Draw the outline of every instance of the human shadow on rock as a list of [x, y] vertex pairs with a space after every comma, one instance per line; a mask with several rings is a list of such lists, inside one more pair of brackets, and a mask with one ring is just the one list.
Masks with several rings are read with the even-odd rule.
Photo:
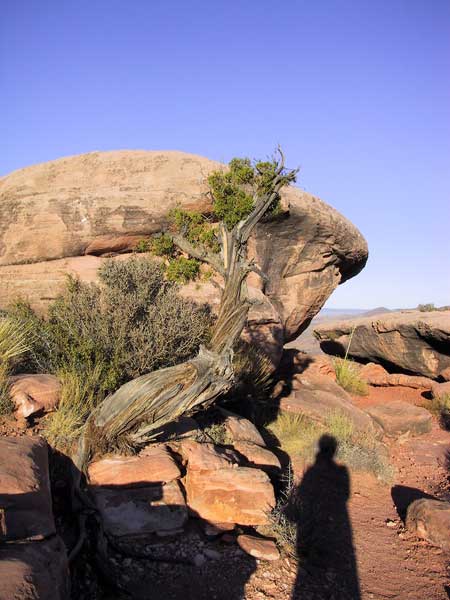
[[297, 524], [297, 550], [299, 565], [292, 600], [360, 600], [361, 597], [351, 523], [347, 508], [350, 492], [350, 478], [348, 468], [333, 461], [338, 446], [336, 439], [329, 435], [323, 435], [319, 441], [319, 449], [314, 464], [307, 469], [299, 485], [295, 490], [289, 518]]

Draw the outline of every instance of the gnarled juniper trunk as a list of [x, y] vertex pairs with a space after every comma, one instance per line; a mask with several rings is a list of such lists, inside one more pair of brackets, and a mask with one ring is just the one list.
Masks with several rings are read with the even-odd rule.
[[207, 249], [192, 245], [183, 235], [172, 234], [173, 241], [182, 251], [209, 264], [224, 280], [220, 307], [209, 349], [201, 347], [197, 357], [187, 362], [144, 375], [125, 384], [101, 403], [88, 419], [81, 437], [75, 462], [79, 469], [84, 469], [93, 449], [104, 450], [114, 448], [131, 449], [140, 447], [153, 437], [158, 429], [181, 416], [206, 408], [233, 387], [234, 375], [232, 363], [234, 346], [239, 338], [246, 323], [250, 302], [247, 295], [246, 278], [251, 270], [264, 277], [256, 266], [247, 260], [247, 243], [252, 231], [278, 197], [280, 189], [295, 179], [296, 171], [284, 172], [284, 158], [280, 150], [280, 160], [268, 187], [263, 194], [256, 192], [253, 197], [253, 211], [230, 231], [221, 222], [219, 229], [220, 254], [212, 254]]

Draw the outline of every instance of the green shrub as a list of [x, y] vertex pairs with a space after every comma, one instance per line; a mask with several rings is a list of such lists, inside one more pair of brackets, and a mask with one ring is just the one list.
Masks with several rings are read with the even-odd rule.
[[361, 395], [368, 395], [368, 385], [359, 375], [357, 366], [353, 362], [346, 358], [337, 358], [333, 360], [333, 364], [336, 376], [337, 383], [344, 389], [350, 393]]
[[150, 251], [151, 247], [149, 240], [145, 239], [140, 239], [136, 244], [134, 248], [134, 251], [138, 253], [145, 253]]
[[124, 261], [107, 260], [99, 271], [100, 284], [86, 284], [69, 277], [65, 292], [49, 306], [48, 320], [38, 317], [25, 304], [18, 304], [11, 310], [14, 314], [35, 329], [37, 340], [32, 357], [34, 371], [57, 373], [60, 369], [81, 374], [100, 370], [98, 392], [103, 393], [115, 390], [126, 381], [159, 368], [173, 365], [188, 359], [196, 352], [200, 344], [208, 340], [211, 319], [208, 307], [199, 306], [180, 297], [177, 292], [177, 285], [165, 279], [163, 267], [150, 259], [142, 257], [133, 257]]
[[259, 427], [265, 425], [273, 415], [273, 407], [270, 401], [270, 394], [273, 383], [274, 366], [270, 359], [260, 348], [248, 342], [240, 341], [233, 358], [233, 364], [236, 382], [226, 401], [230, 403], [231, 410], [235, 410], [253, 422]]
[[170, 257], [174, 255], [175, 251], [175, 246], [172, 239], [169, 235], [163, 233], [156, 236], [151, 240], [150, 248], [153, 254], [164, 257]]
[[[251, 213], [254, 206], [254, 194], [262, 195], [270, 190], [272, 182], [276, 175], [277, 164], [275, 160], [269, 161], [261, 161], [253, 163], [247, 158], [235, 158], [230, 161], [228, 171], [215, 171], [207, 178], [213, 198], [213, 206], [216, 217], [225, 223], [226, 227], [230, 230], [241, 220]], [[269, 209], [268, 214], [273, 216], [280, 211], [280, 196], [276, 195]]]
[[200, 270], [200, 262], [195, 259], [191, 259], [180, 256], [170, 261], [166, 271], [166, 275], [168, 280], [173, 282], [184, 283], [194, 280], [199, 276]]
[[220, 247], [213, 225], [205, 216], [198, 212], [185, 210], [179, 207], [171, 211], [170, 216], [171, 221], [175, 229], [179, 232], [190, 242], [195, 246], [201, 244], [214, 253], [219, 253]]

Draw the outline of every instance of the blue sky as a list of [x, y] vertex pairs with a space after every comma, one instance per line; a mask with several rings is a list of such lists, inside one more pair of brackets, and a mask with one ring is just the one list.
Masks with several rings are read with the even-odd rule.
[[298, 185], [333, 205], [358, 226], [369, 242], [370, 259], [363, 273], [338, 289], [328, 301], [327, 307], [415, 306], [420, 302], [450, 303], [450, 2], [446, 0], [288, 0], [276, 3], [265, 0], [175, 0], [171, 1], [143, 0], [3, 0], [0, 28], [0, 175], [28, 165], [91, 150], [132, 149], [178, 149], [225, 161], [237, 155], [266, 157], [279, 142], [284, 148], [290, 166], [301, 166]]

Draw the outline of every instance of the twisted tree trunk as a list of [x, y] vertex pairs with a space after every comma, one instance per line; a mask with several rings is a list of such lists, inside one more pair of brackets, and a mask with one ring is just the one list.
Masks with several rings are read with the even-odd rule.
[[182, 251], [208, 264], [223, 277], [224, 283], [218, 317], [215, 324], [209, 349], [201, 347], [196, 358], [181, 364], [144, 375], [125, 384], [101, 403], [88, 419], [80, 440], [75, 461], [78, 468], [83, 470], [94, 449], [127, 448], [136, 448], [148, 442], [162, 426], [178, 418], [209, 406], [232, 387], [235, 379], [232, 362], [233, 349], [243, 330], [251, 303], [247, 296], [246, 277], [251, 270], [264, 277], [255, 264], [247, 260], [247, 242], [255, 226], [264, 216], [278, 195], [282, 187], [295, 179], [296, 171], [284, 172], [284, 155], [279, 151], [281, 157], [268, 191], [261, 195], [256, 192], [253, 198], [254, 207], [251, 213], [230, 231], [221, 222], [218, 233], [221, 250], [219, 254], [214, 254], [202, 247], [193, 246], [183, 235], [172, 234], [173, 241]]

